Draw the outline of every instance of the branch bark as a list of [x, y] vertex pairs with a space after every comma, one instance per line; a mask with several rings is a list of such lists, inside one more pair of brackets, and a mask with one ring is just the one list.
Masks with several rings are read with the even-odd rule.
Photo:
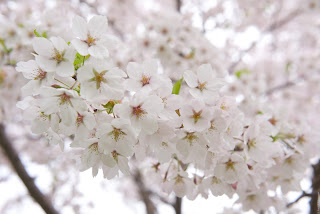
[[156, 208], [150, 197], [152, 193], [146, 188], [142, 180], [142, 178], [141, 174], [139, 170], [137, 170], [133, 177], [134, 177], [134, 180], [139, 190], [139, 192], [141, 199], [144, 203], [146, 207], [146, 213], [149, 214], [156, 214], [157, 212]]
[[300, 199], [304, 198], [305, 197], [312, 197], [313, 194], [310, 194], [303, 191], [301, 195], [294, 201], [287, 204], [287, 206], [288, 208], [295, 204], [296, 203], [300, 201]]
[[35, 184], [33, 178], [31, 178], [21, 161], [17, 152], [7, 137], [5, 133], [5, 128], [3, 124], [0, 124], [0, 146], [3, 150], [9, 161], [16, 172], [28, 190], [30, 195], [42, 208], [47, 214], [58, 214], [58, 212], [56, 211], [48, 197], [45, 196]]
[[176, 200], [173, 206], [174, 209], [176, 214], [182, 214], [182, 198], [178, 197], [176, 197]]
[[311, 199], [309, 203], [310, 207], [310, 214], [319, 214], [320, 212], [320, 206], [318, 209], [318, 195], [320, 188], [320, 161], [319, 159], [318, 163], [312, 166], [313, 170], [312, 187], [312, 194]]
[[180, 14], [181, 10], [182, 2], [181, 1], [183, 0], [176, 0], [176, 9]]

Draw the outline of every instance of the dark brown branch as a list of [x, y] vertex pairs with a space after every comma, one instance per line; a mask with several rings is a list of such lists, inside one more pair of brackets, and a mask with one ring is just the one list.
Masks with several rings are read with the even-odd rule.
[[137, 170], [133, 177], [134, 177], [134, 180], [139, 190], [139, 194], [146, 207], [146, 213], [149, 214], [156, 214], [157, 212], [156, 208], [150, 197], [152, 193], [148, 190], [146, 188], [142, 180], [142, 178], [141, 174], [139, 170]]
[[294, 204], [300, 201], [300, 199], [304, 198], [305, 197], [312, 197], [313, 195], [314, 194], [307, 193], [303, 191], [301, 195], [294, 201], [287, 204], [287, 206], [288, 208], [292, 206]]
[[178, 197], [176, 197], [176, 200], [173, 206], [174, 209], [176, 214], [182, 214], [182, 198]]
[[53, 206], [51, 202], [39, 189], [35, 184], [34, 181], [27, 172], [20, 159], [19, 156], [9, 140], [6, 135], [4, 126], [0, 123], [0, 145], [12, 166], [24, 184], [28, 190], [30, 195], [42, 208], [47, 214], [58, 214], [58, 213]]
[[318, 209], [318, 195], [320, 188], [320, 159], [317, 164], [313, 165], [312, 166], [313, 170], [312, 187], [312, 194], [310, 202], [309, 201], [310, 207], [310, 214], [315, 214], [319, 213], [320, 206]]
[[181, 1], [183, 0], [176, 0], [176, 9], [180, 14], [181, 10], [182, 2]]

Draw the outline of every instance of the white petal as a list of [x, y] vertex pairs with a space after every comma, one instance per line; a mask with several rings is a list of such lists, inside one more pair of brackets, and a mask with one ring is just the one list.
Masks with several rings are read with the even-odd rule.
[[74, 74], [74, 68], [73, 63], [72, 63], [69, 61], [63, 61], [61, 62], [57, 65], [56, 72], [59, 76], [64, 77], [73, 76]]
[[92, 65], [85, 65], [81, 67], [77, 70], [77, 79], [80, 83], [84, 83], [83, 82], [88, 80], [94, 77]]
[[149, 59], [151, 60], [147, 60], [143, 62], [144, 71], [148, 73], [151, 76], [156, 74], [158, 70], [158, 64], [156, 60], [154, 59]]
[[51, 57], [52, 52], [53, 54], [54, 47], [52, 43], [47, 39], [42, 37], [34, 37], [32, 41], [34, 51], [40, 55], [43, 56], [47, 57]]
[[89, 20], [88, 25], [88, 30], [90, 34], [93, 38], [99, 38], [103, 37], [107, 30], [108, 25], [108, 21], [106, 17], [104, 16], [94, 16]]
[[46, 72], [52, 72], [56, 71], [57, 62], [54, 60], [49, 59], [49, 58], [38, 55], [34, 57], [36, 58], [35, 59], [39, 66]]
[[31, 127], [31, 131], [36, 134], [41, 134], [45, 132], [49, 129], [50, 125], [49, 118], [44, 116], [38, 116], [37, 118], [32, 121]]
[[156, 114], [160, 113], [163, 110], [164, 106], [164, 105], [161, 98], [155, 95], [151, 95], [153, 96], [149, 96], [143, 104], [142, 107], [144, 109], [151, 113]]
[[87, 56], [89, 54], [88, 49], [89, 48], [88, 44], [78, 39], [73, 39], [71, 42], [71, 43], [74, 47], [79, 53], [79, 54], [83, 56]]
[[118, 116], [121, 118], [125, 119], [129, 119], [129, 118], [131, 114], [132, 109], [131, 108], [128, 104], [124, 103], [125, 104], [116, 104], [114, 107], [113, 112]]
[[147, 116], [146, 116], [141, 119], [141, 130], [146, 133], [148, 134], [152, 134], [156, 132], [158, 129], [158, 125], [157, 121], [155, 117]]
[[129, 157], [133, 155], [133, 149], [132, 144], [131, 146], [128, 142], [124, 141], [119, 142], [121, 141], [117, 142], [116, 145], [117, 143], [116, 147], [116, 151], [120, 154], [126, 157]]
[[127, 73], [129, 77], [129, 78], [137, 80], [141, 80], [142, 76], [142, 69], [140, 65], [138, 63], [134, 62], [129, 62], [127, 66]]
[[93, 100], [93, 99], [97, 98], [97, 96], [99, 92], [96, 88], [96, 83], [92, 81], [93, 82], [84, 82], [81, 84], [80, 93], [81, 97], [82, 97], [89, 100]]
[[210, 64], [204, 64], [200, 66], [199, 67], [197, 70], [197, 76], [200, 82], [202, 83], [211, 81], [213, 79], [214, 71], [213, 72], [212, 68]]
[[83, 120], [84, 123], [86, 127], [90, 130], [91, 130], [95, 127], [96, 123], [95, 118], [93, 114], [87, 113], [89, 114], [86, 114]]
[[69, 61], [64, 61], [60, 62], [57, 66], [57, 71], [56, 71], [59, 76], [64, 77], [70, 77], [74, 75], [74, 69], [73, 64]]
[[184, 79], [187, 83], [189, 87], [194, 88], [198, 86], [197, 77], [193, 72], [189, 70], [189, 71], [184, 72], [184, 76], [183, 74]]
[[73, 63], [77, 52], [76, 51], [74, 48], [75, 47], [70, 47], [68, 46], [65, 50], [65, 52], [63, 58], [65, 60], [67, 60]]
[[50, 39], [52, 42], [52, 43], [56, 49], [60, 52], [64, 51], [68, 46], [64, 39], [63, 39], [60, 37], [53, 37]]
[[118, 175], [119, 175], [118, 171], [118, 167], [109, 168], [105, 167], [103, 167], [103, 171], [104, 177], [108, 179], [109, 180], [113, 178]]
[[37, 77], [39, 73], [38, 74], [39, 67], [35, 60], [30, 60], [26, 62], [19, 62], [17, 65], [16, 70], [19, 72], [23, 72], [23, 76], [27, 79], [33, 79]]
[[77, 117], [77, 114], [73, 108], [68, 104], [64, 104], [60, 106], [60, 110], [61, 118], [62, 122], [67, 126], [69, 126], [73, 124], [73, 122], [74, 124]]
[[128, 163], [128, 159], [119, 155], [118, 158], [118, 166], [122, 173], [126, 175], [129, 175], [130, 173], [130, 169]]
[[36, 95], [39, 94], [40, 82], [41, 81], [35, 80], [30, 80], [28, 83], [21, 88], [22, 96]]
[[139, 81], [132, 79], [126, 79], [124, 82], [124, 84], [127, 90], [129, 91], [136, 92], [140, 89], [142, 88], [142, 83]]
[[72, 24], [72, 32], [78, 37], [82, 40], [86, 40], [87, 36], [87, 22], [81, 17], [76, 15], [73, 19]]
[[118, 68], [113, 68], [109, 70], [108, 71], [108, 72], [103, 76], [107, 78], [110, 77], [115, 77], [113, 76], [120, 77], [127, 77], [127, 74], [122, 70]]
[[116, 164], [116, 163], [112, 156], [110, 155], [102, 155], [101, 157], [101, 161], [107, 166], [111, 168], [113, 168]]
[[88, 51], [90, 55], [99, 59], [101, 59], [105, 58], [109, 56], [109, 52], [108, 52], [107, 48], [106, 48], [101, 45], [94, 45], [90, 47], [89, 47]]
[[76, 111], [80, 112], [84, 112], [87, 111], [87, 106], [85, 102], [77, 96], [74, 97], [76, 98], [72, 98], [70, 99], [73, 107]]

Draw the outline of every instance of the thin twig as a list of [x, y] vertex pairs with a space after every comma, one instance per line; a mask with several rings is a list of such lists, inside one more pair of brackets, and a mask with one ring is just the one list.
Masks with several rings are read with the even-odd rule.
[[275, 92], [291, 87], [304, 80], [303, 78], [299, 78], [296, 80], [288, 81], [284, 83], [269, 89], [263, 94], [267, 96], [268, 96], [274, 93]]
[[[262, 34], [269, 33], [274, 31], [285, 25], [301, 14], [300, 10], [295, 10], [297, 11], [294, 11], [282, 19], [278, 21], [273, 22], [272, 24], [263, 31], [262, 30]], [[255, 48], [259, 41], [258, 39], [257, 41], [253, 42], [250, 47], [240, 52], [240, 56], [239, 56], [238, 60], [231, 64], [228, 69], [229, 74], [232, 74], [234, 71], [236, 66], [241, 62], [244, 55], [251, 51], [251, 50]]]
[[287, 204], [288, 209], [290, 206], [291, 208], [291, 206], [299, 201], [301, 201], [299, 200], [305, 197], [312, 197], [313, 194], [308, 193], [307, 194], [304, 190], [301, 195], [294, 201]]

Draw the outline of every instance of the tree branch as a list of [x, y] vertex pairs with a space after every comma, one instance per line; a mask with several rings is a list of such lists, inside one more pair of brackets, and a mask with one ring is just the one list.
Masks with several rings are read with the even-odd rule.
[[313, 170], [312, 187], [312, 194], [310, 202], [309, 201], [310, 207], [310, 214], [316, 214], [320, 212], [318, 212], [320, 208], [320, 206], [318, 209], [318, 195], [320, 188], [320, 159], [317, 164], [313, 165], [312, 166]]
[[180, 14], [181, 10], [182, 2], [181, 1], [183, 0], [176, 0], [176, 9]]
[[156, 214], [157, 212], [156, 208], [150, 197], [152, 193], [146, 189], [146, 188], [142, 180], [142, 178], [141, 174], [139, 170], [137, 170], [133, 177], [136, 184], [139, 190], [139, 192], [141, 199], [144, 203], [146, 207], [146, 210], [147, 214]]
[[265, 95], [268, 96], [274, 93], [275, 92], [291, 87], [304, 80], [303, 78], [299, 78], [297, 79], [292, 81], [288, 81], [282, 84], [269, 89], [265, 92]]
[[291, 208], [291, 206], [299, 201], [304, 197], [312, 197], [313, 196], [312, 192], [310, 195], [310, 193], [306, 193], [304, 190], [301, 195], [294, 201], [287, 204], [288, 209], [290, 206]]
[[[300, 11], [299, 10], [295, 10], [297, 11], [294, 11], [282, 19], [278, 21], [276, 21], [269, 25], [266, 29], [262, 31], [262, 34], [270, 32], [272, 32], [277, 29], [285, 25], [291, 21], [299, 15], [300, 15]], [[228, 69], [229, 74], [231, 74], [233, 73], [235, 68], [241, 61], [245, 54], [252, 50], [258, 44], [259, 40], [253, 42], [250, 47], [240, 52], [240, 56], [239, 56], [238, 60], [231, 64]]]
[[176, 197], [176, 200], [173, 206], [174, 209], [176, 214], [182, 214], [182, 198], [178, 197]]
[[24, 184], [28, 190], [30, 195], [42, 208], [47, 214], [58, 214], [58, 213], [53, 206], [51, 202], [39, 189], [34, 183], [34, 179], [30, 177], [22, 163], [16, 151], [7, 137], [5, 133], [5, 129], [3, 124], [0, 124], [0, 145], [12, 166]]

